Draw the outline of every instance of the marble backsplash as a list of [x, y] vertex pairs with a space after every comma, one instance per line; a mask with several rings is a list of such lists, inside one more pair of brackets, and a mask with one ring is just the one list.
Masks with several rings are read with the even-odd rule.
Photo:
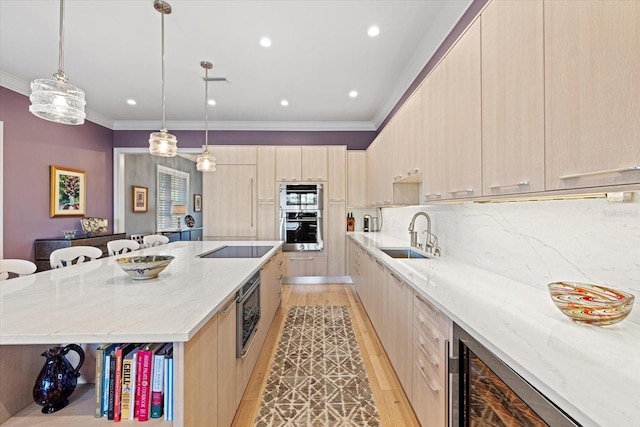
[[[549, 282], [562, 280], [594, 283], [632, 292], [638, 296], [636, 303], [640, 303], [640, 192], [635, 192], [630, 202], [608, 202], [605, 198], [494, 203], [472, 203], [396, 208], [386, 208], [382, 210], [383, 222], [382, 231], [409, 241], [408, 226], [414, 212], [426, 211], [432, 219], [432, 231], [438, 236], [443, 256], [457, 259], [544, 290]], [[415, 229], [421, 231], [426, 228], [426, 220], [419, 216]]]

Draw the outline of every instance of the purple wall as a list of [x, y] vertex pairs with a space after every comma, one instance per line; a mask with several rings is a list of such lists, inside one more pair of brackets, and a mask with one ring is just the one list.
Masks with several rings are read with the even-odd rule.
[[4, 173], [2, 179], [4, 195], [4, 234], [3, 249], [5, 258], [18, 258], [34, 260], [34, 239], [61, 236], [64, 229], [81, 229], [79, 217], [64, 218], [50, 218], [50, 165], [64, 166], [86, 171], [87, 200], [86, 207], [87, 216], [108, 218], [111, 231], [113, 222], [113, 151], [112, 146], [113, 134], [111, 130], [87, 121], [81, 126], [62, 125], [37, 118], [28, 111], [29, 98], [0, 86], [0, 118], [4, 123]]
[[[209, 131], [209, 145], [346, 145], [349, 150], [365, 150], [377, 135], [376, 131], [248, 131], [239, 130], [237, 131]], [[114, 131], [113, 147], [148, 147], [149, 133], [158, 131], [152, 130], [142, 131], [137, 130], [133, 131]], [[204, 131], [174, 131], [168, 130], [177, 137], [179, 148], [199, 148], [205, 143]]]

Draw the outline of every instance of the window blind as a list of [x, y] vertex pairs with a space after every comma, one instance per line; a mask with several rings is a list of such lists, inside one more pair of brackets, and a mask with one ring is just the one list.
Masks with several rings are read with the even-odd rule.
[[185, 172], [158, 165], [157, 182], [157, 202], [156, 206], [157, 224], [157, 231], [165, 231], [176, 230], [178, 225], [179, 216], [175, 215], [171, 215], [171, 205], [182, 204], [188, 207], [189, 179], [189, 174]]

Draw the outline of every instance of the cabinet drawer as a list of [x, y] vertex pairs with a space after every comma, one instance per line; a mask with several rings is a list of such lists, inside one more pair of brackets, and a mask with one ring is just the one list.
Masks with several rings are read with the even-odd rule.
[[431, 303], [421, 296], [416, 294], [414, 301], [414, 307], [421, 311], [427, 319], [429, 319], [433, 325], [438, 328], [439, 331], [446, 336], [450, 336], [451, 326], [451, 322], [449, 318]]
[[424, 337], [426, 341], [438, 354], [442, 355], [446, 354], [447, 338], [424, 313], [420, 310], [414, 308], [414, 327]]
[[423, 359], [429, 366], [435, 374], [440, 385], [444, 386], [446, 383], [446, 363], [447, 361], [446, 352], [439, 352], [439, 349], [434, 347], [429, 341], [417, 328], [413, 328], [414, 347], [415, 351], [422, 353]]
[[302, 276], [327, 276], [327, 258], [325, 254], [319, 255], [313, 252], [287, 253], [286, 272], [285, 276], [289, 277]]
[[436, 379], [435, 375], [419, 349], [414, 349], [412, 405], [422, 426], [429, 427], [445, 427], [447, 409], [446, 404], [447, 390]]

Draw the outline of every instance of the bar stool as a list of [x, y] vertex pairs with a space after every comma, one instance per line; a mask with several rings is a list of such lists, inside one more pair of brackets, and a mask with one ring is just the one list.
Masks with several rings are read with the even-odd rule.
[[0, 259], [0, 282], [8, 279], [10, 274], [14, 274], [19, 276], [33, 274], [36, 270], [36, 265], [32, 262], [27, 260], [17, 259]]
[[133, 240], [123, 239], [118, 239], [120, 240], [115, 240], [107, 242], [107, 247], [109, 256], [119, 255], [122, 254], [139, 249], [141, 244]]
[[73, 246], [71, 247], [58, 249], [53, 251], [50, 255], [50, 265], [52, 269], [64, 267], [75, 264], [81, 263], [88, 259], [93, 260], [102, 257], [102, 250], [92, 246]]
[[169, 243], [169, 239], [168, 237], [163, 235], [153, 234], [154, 235], [150, 235], [144, 236], [143, 240], [145, 248], [146, 247], [153, 247]]

